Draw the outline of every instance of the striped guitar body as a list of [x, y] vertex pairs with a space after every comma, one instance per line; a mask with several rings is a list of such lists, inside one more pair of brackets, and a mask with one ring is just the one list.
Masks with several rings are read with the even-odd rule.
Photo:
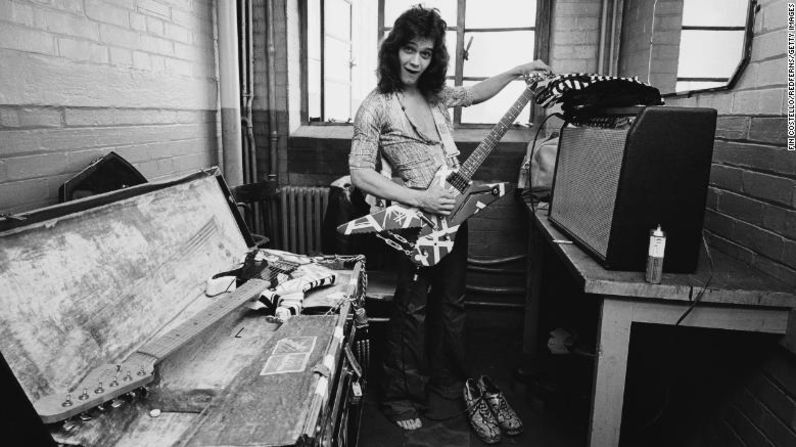
[[[475, 185], [468, 181], [463, 191], [459, 191], [456, 187], [450, 185], [446, 180], [449, 176], [444, 174], [449, 170], [443, 169], [438, 172], [435, 181], [439, 181], [441, 185], [453, 189], [457, 194], [453, 212], [448, 217], [417, 210], [422, 221], [432, 223], [422, 226], [415, 242], [411, 258], [414, 263], [421, 266], [434, 266], [453, 250], [456, 235], [461, 224], [467, 219], [476, 214], [498, 199], [505, 195], [508, 183], [504, 182], [498, 183]], [[459, 178], [457, 172], [453, 172], [449, 175], [455, 178]]]
[[[460, 179], [457, 172], [442, 168], [437, 173], [433, 181], [443, 187], [453, 190], [456, 196], [453, 212], [447, 216], [436, 215], [415, 208], [397, 204], [388, 207], [381, 211], [351, 221], [338, 228], [340, 232], [347, 235], [376, 232], [376, 235], [393, 248], [404, 253], [417, 265], [426, 267], [436, 265], [453, 250], [456, 236], [460, 226], [465, 220], [477, 213], [499, 198], [505, 195], [508, 183], [500, 183], [475, 185], [471, 182], [464, 183], [462, 188], [449, 184], [448, 178]], [[400, 231], [419, 227], [419, 232]]]
[[[527, 86], [520, 97], [456, 172], [443, 167], [436, 174], [432, 184], [436, 183], [453, 191], [457, 196], [452, 214], [445, 216], [440, 216], [400, 204], [395, 204], [376, 212], [348, 222], [338, 227], [338, 232], [347, 235], [373, 233], [391, 247], [404, 253], [416, 265], [426, 267], [435, 265], [453, 250], [456, 234], [461, 224], [470, 217], [505, 195], [508, 183], [498, 183], [475, 185], [471, 180], [474, 173], [494, 148], [525, 106], [531, 99], [537, 86], [542, 79], [550, 79], [553, 75], [547, 74], [526, 80]], [[419, 228], [417, 234], [410, 234], [405, 230]]]

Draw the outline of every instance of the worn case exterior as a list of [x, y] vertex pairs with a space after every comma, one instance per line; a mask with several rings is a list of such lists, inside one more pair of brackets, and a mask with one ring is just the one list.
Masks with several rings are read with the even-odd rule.
[[682, 107], [651, 106], [637, 109], [633, 123], [626, 129], [607, 129], [592, 127], [565, 127], [561, 134], [549, 216], [551, 222], [580, 246], [597, 258], [604, 267], [611, 270], [645, 271], [649, 230], [660, 225], [667, 234], [664, 272], [690, 273], [696, 270], [701, 240], [717, 113], [714, 109]]
[[[88, 371], [104, 363], [118, 363], [151, 339], [165, 333], [224, 297], [206, 297], [203, 290], [209, 276], [240, 264], [251, 245], [223, 179], [211, 173], [199, 173], [179, 180], [160, 184], [144, 184], [36, 210], [0, 224], [0, 329], [0, 351], [9, 368], [0, 368], [0, 379], [7, 405], [21, 419], [10, 432], [32, 431], [46, 443], [52, 438], [62, 444], [107, 447], [137, 445], [217, 445], [201, 435], [203, 425], [224, 414], [213, 411], [242, 396], [249, 396], [262, 411], [247, 415], [245, 407], [235, 409], [248, 418], [225, 419], [224, 445], [291, 445], [306, 441], [310, 445], [318, 434], [350, 432], [353, 446], [360, 413], [338, 414], [336, 421], [326, 424], [336, 403], [329, 397], [339, 383], [350, 384], [350, 373], [343, 360], [343, 341], [349, 343], [354, 334], [350, 324], [351, 305], [364, 294], [363, 263], [339, 271], [335, 285], [309, 292], [304, 303], [329, 301], [327, 294], [346, 298], [339, 314], [299, 317], [292, 323], [296, 333], [320, 337], [309, 366], [303, 372], [271, 377], [283, 385], [255, 390], [245, 387], [249, 380], [257, 381], [272, 338], [277, 337], [279, 325], [243, 304], [159, 363], [148, 394], [102, 412], [91, 410], [93, 418], [68, 431], [59, 423], [44, 426], [30, 403], [45, 394], [65, 392], [81, 381]], [[339, 366], [327, 377], [329, 388], [324, 396], [316, 393], [321, 377], [315, 370], [315, 360], [333, 356]], [[150, 409], [162, 410], [158, 417], [149, 417]], [[38, 445], [33, 436], [27, 436], [30, 445]], [[290, 406], [279, 409], [275, 405], [287, 402]], [[339, 392], [346, 399], [347, 387]]]

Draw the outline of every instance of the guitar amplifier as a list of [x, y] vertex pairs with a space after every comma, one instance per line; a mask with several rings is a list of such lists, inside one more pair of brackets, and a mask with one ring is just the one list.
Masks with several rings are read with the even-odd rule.
[[695, 271], [699, 253], [717, 112], [712, 109], [656, 106], [615, 109], [604, 115], [592, 117], [576, 125], [568, 125], [561, 131], [549, 215], [550, 221], [576, 243], [599, 260], [604, 267], [611, 270], [645, 271], [649, 232], [659, 224], [667, 235], [664, 265], [665, 272], [689, 273]]

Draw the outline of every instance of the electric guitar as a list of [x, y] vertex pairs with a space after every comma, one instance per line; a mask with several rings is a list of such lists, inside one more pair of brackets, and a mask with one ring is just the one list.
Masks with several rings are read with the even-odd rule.
[[248, 280], [227, 296], [214, 302], [170, 331], [147, 343], [131, 355], [123, 362], [115, 364], [105, 364], [95, 368], [70, 392], [55, 393], [43, 396], [34, 403], [34, 407], [44, 423], [50, 424], [61, 421], [112, 401], [111, 406], [116, 407], [122, 403], [118, 398], [146, 385], [154, 380], [155, 366], [206, 329], [243, 304], [260, 299], [271, 289], [285, 294], [297, 290], [304, 292], [313, 288], [333, 283], [335, 278], [332, 270], [313, 264], [309, 258], [275, 250], [258, 250], [247, 255], [247, 260], [239, 271]]
[[[464, 221], [505, 195], [508, 182], [476, 185], [471, 180], [475, 172], [495, 147], [536, 91], [541, 89], [540, 84], [548, 82], [554, 77], [551, 73], [536, 73], [525, 78], [526, 88], [520, 96], [506, 113], [458, 170], [452, 170], [444, 166], [438, 170], [432, 182], [453, 191], [456, 197], [453, 211], [447, 216], [438, 215], [397, 203], [376, 212], [350, 221], [337, 227], [337, 231], [345, 235], [373, 233], [391, 247], [404, 253], [413, 262], [419, 266], [434, 266], [452, 251], [458, 229]], [[398, 230], [420, 228], [416, 238]]]

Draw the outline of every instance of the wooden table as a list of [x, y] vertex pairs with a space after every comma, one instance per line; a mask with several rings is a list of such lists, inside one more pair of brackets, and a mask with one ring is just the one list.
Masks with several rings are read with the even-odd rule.
[[[664, 274], [661, 284], [654, 285], [645, 282], [643, 272], [610, 271], [605, 269], [592, 257], [572, 243], [548, 221], [546, 209], [530, 213], [529, 268], [524, 337], [524, 353], [533, 360], [536, 356], [539, 337], [539, 304], [542, 299], [543, 281], [542, 269], [552, 253], [561, 260], [582, 291], [589, 297], [600, 300], [600, 305], [588, 445], [595, 447], [617, 446], [619, 442], [623, 402], [631, 329], [634, 323], [650, 323], [674, 325], [704, 288], [710, 274], [709, 267], [701, 266], [695, 274]], [[724, 329], [774, 334], [787, 334], [789, 316], [796, 305], [796, 290], [770, 277], [751, 271], [751, 267], [713, 250], [713, 276], [707, 288], [691, 312], [680, 322], [681, 326]], [[544, 245], [551, 246], [552, 250], [545, 249]]]

